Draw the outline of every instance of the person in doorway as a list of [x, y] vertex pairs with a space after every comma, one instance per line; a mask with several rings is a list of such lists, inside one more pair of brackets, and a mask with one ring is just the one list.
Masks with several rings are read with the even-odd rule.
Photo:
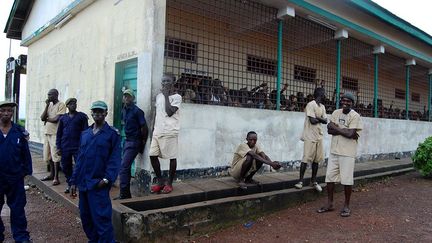
[[69, 112], [61, 116], [58, 123], [58, 127], [56, 139], [56, 146], [58, 150], [58, 155], [61, 156], [61, 166], [62, 170], [65, 175], [67, 184], [68, 184], [64, 192], [69, 194], [70, 190], [70, 178], [72, 174], [73, 170], [73, 159], [76, 163], [77, 159], [77, 155], [79, 147], [81, 133], [88, 128], [88, 117], [85, 113], [77, 111], [77, 98], [69, 98], [65, 103], [69, 111]]
[[52, 89], [48, 91], [48, 97], [46, 101], [45, 100], [46, 105], [44, 110], [40, 118], [44, 122], [45, 128], [45, 136], [43, 148], [43, 160], [47, 163], [50, 174], [46, 176], [41, 179], [43, 181], [47, 181], [52, 180], [54, 185], [59, 185], [60, 183], [58, 176], [59, 169], [61, 158], [57, 150], [56, 141], [56, 136], [58, 128], [58, 123], [60, 116], [66, 112], [66, 105], [58, 99], [59, 93], [57, 89]]
[[316, 88], [314, 92], [314, 99], [307, 104], [305, 110], [305, 118], [304, 127], [301, 139], [304, 143], [304, 148], [302, 162], [300, 168], [300, 175], [299, 182], [294, 186], [300, 190], [303, 186], [303, 179], [308, 163], [311, 164], [312, 170], [311, 184], [315, 189], [316, 191], [320, 192], [323, 190], [316, 180], [319, 163], [324, 160], [323, 139], [323, 133], [322, 124], [327, 124], [326, 111], [323, 102], [325, 98], [325, 90], [322, 88]]
[[355, 96], [348, 92], [342, 96], [341, 101], [342, 109], [338, 109], [333, 112], [331, 116], [330, 122], [327, 126], [329, 135], [332, 135], [331, 145], [325, 180], [327, 184], [328, 200], [327, 205], [321, 208], [316, 212], [321, 213], [328, 212], [334, 210], [333, 197], [335, 185], [336, 182], [340, 182], [344, 186], [345, 200], [344, 205], [339, 215], [346, 218], [352, 214], [349, 206], [352, 190], [355, 159], [357, 152], [358, 142], [363, 126], [360, 115], [352, 109], [353, 104], [355, 104]]
[[[175, 177], [177, 164], [178, 139], [179, 127], [179, 117], [180, 119], [179, 108], [182, 101], [182, 97], [176, 93], [174, 88], [175, 80], [175, 76], [171, 74], [165, 74], [162, 78], [162, 92], [157, 95], [156, 100], [156, 115], [152, 139], [149, 154], [152, 166], [156, 176], [154, 183], [151, 187], [151, 191], [155, 193], [168, 193], [172, 192], [173, 188], [172, 184]], [[170, 160], [169, 173], [169, 177], [167, 181], [163, 180], [160, 165], [159, 158]]]
[[[30, 242], [29, 232], [27, 230], [27, 222], [25, 214], [26, 196], [24, 186], [24, 176], [32, 174], [32, 161], [27, 139], [28, 135], [24, 128], [11, 121], [17, 104], [9, 101], [0, 101], [0, 129], [2, 133], [0, 139], [0, 213], [5, 202], [5, 196], [10, 210], [10, 220], [12, 235], [15, 242]], [[5, 228], [2, 220], [0, 217], [0, 242], [4, 242], [4, 234]]]
[[80, 148], [78, 152], [77, 161], [70, 181], [71, 185], [71, 196], [76, 198], [76, 190], [79, 189], [79, 207], [82, 224], [84, 231], [90, 242], [115, 242], [114, 237], [112, 221], [112, 206], [109, 193], [112, 186], [117, 178], [121, 162], [121, 158], [120, 135], [118, 130], [108, 125], [105, 119], [107, 115], [108, 108], [105, 102], [101, 101], [94, 101], [91, 107], [91, 113], [94, 123], [82, 133], [80, 141]]
[[246, 189], [248, 184], [259, 184], [259, 182], [254, 180], [253, 177], [257, 171], [261, 168], [263, 164], [266, 164], [277, 170], [281, 168], [280, 162], [276, 161], [272, 161], [264, 152], [258, 144], [256, 144], [257, 140], [257, 132], [251, 131], [247, 133], [246, 142], [239, 145], [236, 150], [233, 157], [229, 171], [230, 175], [239, 183], [240, 188]]
[[131, 198], [130, 186], [131, 174], [131, 167], [134, 160], [138, 153], [143, 153], [148, 136], [148, 128], [144, 113], [141, 109], [134, 104], [135, 95], [132, 90], [126, 89], [123, 93], [123, 101], [124, 105], [122, 111], [122, 123], [124, 126], [124, 131], [126, 136], [123, 148], [123, 157], [120, 172], [120, 195], [116, 199], [124, 199]]

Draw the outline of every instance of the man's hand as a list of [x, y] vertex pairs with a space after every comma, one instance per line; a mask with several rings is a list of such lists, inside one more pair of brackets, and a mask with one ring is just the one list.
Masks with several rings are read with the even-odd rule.
[[100, 180], [96, 187], [97, 189], [101, 189], [105, 187], [106, 186], [108, 185], [103, 181], [105, 180]]
[[75, 198], [77, 197], [76, 185], [71, 185], [70, 190], [70, 197], [74, 199]]
[[327, 124], [327, 122], [328, 122], [326, 118], [318, 118], [319, 121], [323, 124]]
[[46, 99], [45, 102], [48, 107], [50, 103], [50, 100], [48, 99]]
[[271, 165], [272, 168], [276, 170], [279, 170], [282, 166], [280, 162], [278, 161], [274, 161]]
[[145, 141], [143, 141], [138, 148], [139, 153], [143, 154], [142, 153], [144, 152], [145, 146]]
[[165, 88], [163, 90], [162, 88], [162, 93], [165, 97], [169, 97], [169, 90]]

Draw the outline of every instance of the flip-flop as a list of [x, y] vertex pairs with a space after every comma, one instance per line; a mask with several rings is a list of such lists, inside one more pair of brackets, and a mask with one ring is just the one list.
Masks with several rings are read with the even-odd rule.
[[334, 208], [325, 207], [321, 207], [321, 208], [317, 210], [317, 213], [324, 213], [334, 211]]
[[57, 180], [53, 180], [53, 181], [52, 185], [55, 186], [60, 184], [61, 183]]
[[348, 208], [343, 208], [340, 213], [340, 216], [343, 217], [349, 217], [351, 214], [351, 210]]
[[245, 190], [247, 189], [247, 184], [244, 182], [239, 182], [238, 185], [240, 189]]
[[52, 177], [48, 175], [49, 176], [46, 176], [39, 180], [44, 181], [48, 181], [53, 180], [53, 177]]
[[259, 185], [260, 183], [260, 182], [253, 179], [251, 179], [247, 181], [244, 182], [247, 184]]
[[162, 193], [167, 194], [173, 191], [173, 186], [171, 185], [165, 185], [163, 189], [162, 188]]
[[151, 186], [151, 192], [154, 193], [159, 193], [160, 191], [164, 189], [164, 185], [155, 184]]

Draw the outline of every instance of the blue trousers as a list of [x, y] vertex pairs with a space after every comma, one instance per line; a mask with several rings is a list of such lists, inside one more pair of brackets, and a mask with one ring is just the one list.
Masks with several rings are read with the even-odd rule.
[[106, 187], [102, 189], [95, 189], [87, 191], [79, 191], [79, 203], [80, 215], [84, 231], [90, 243], [110, 243], [115, 242], [114, 237], [112, 221], [112, 208], [111, 201], [109, 195], [110, 187]]
[[66, 179], [66, 181], [70, 187], [70, 179], [72, 175], [73, 171], [73, 164], [72, 157], [76, 162], [77, 156], [77, 150], [73, 150], [65, 151], [62, 150], [61, 160], [61, 164], [62, 170], [65, 175]]
[[119, 173], [120, 177], [120, 189], [123, 190], [129, 190], [130, 186], [131, 174], [131, 166], [135, 158], [140, 151], [139, 150], [140, 147], [142, 143], [142, 141], [125, 141], [123, 151], [123, 156], [120, 171]]
[[[24, 187], [24, 182], [23, 178], [19, 178], [19, 179], [11, 181], [3, 180], [0, 179], [0, 214], [5, 202], [5, 196], [7, 199], [7, 204], [10, 209], [10, 215], [11, 229], [13, 237], [16, 242], [26, 241], [30, 240], [29, 233], [27, 230], [27, 222], [24, 209], [26, 204], [26, 197]], [[4, 242], [4, 235], [5, 227], [0, 217], [0, 242]]]

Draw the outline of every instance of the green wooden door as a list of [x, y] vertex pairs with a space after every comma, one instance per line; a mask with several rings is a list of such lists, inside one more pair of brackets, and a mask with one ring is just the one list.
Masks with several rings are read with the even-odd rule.
[[[114, 126], [120, 131], [122, 139], [122, 146], [125, 139], [124, 127], [121, 121], [121, 113], [123, 105], [122, 99], [123, 95], [122, 94], [124, 90], [129, 89], [133, 90], [135, 95], [137, 94], [137, 59], [136, 58], [122, 62], [117, 63], [115, 69], [115, 90], [114, 99], [115, 97], [114, 104]], [[135, 174], [135, 161], [132, 165], [131, 173], [133, 177]]]

